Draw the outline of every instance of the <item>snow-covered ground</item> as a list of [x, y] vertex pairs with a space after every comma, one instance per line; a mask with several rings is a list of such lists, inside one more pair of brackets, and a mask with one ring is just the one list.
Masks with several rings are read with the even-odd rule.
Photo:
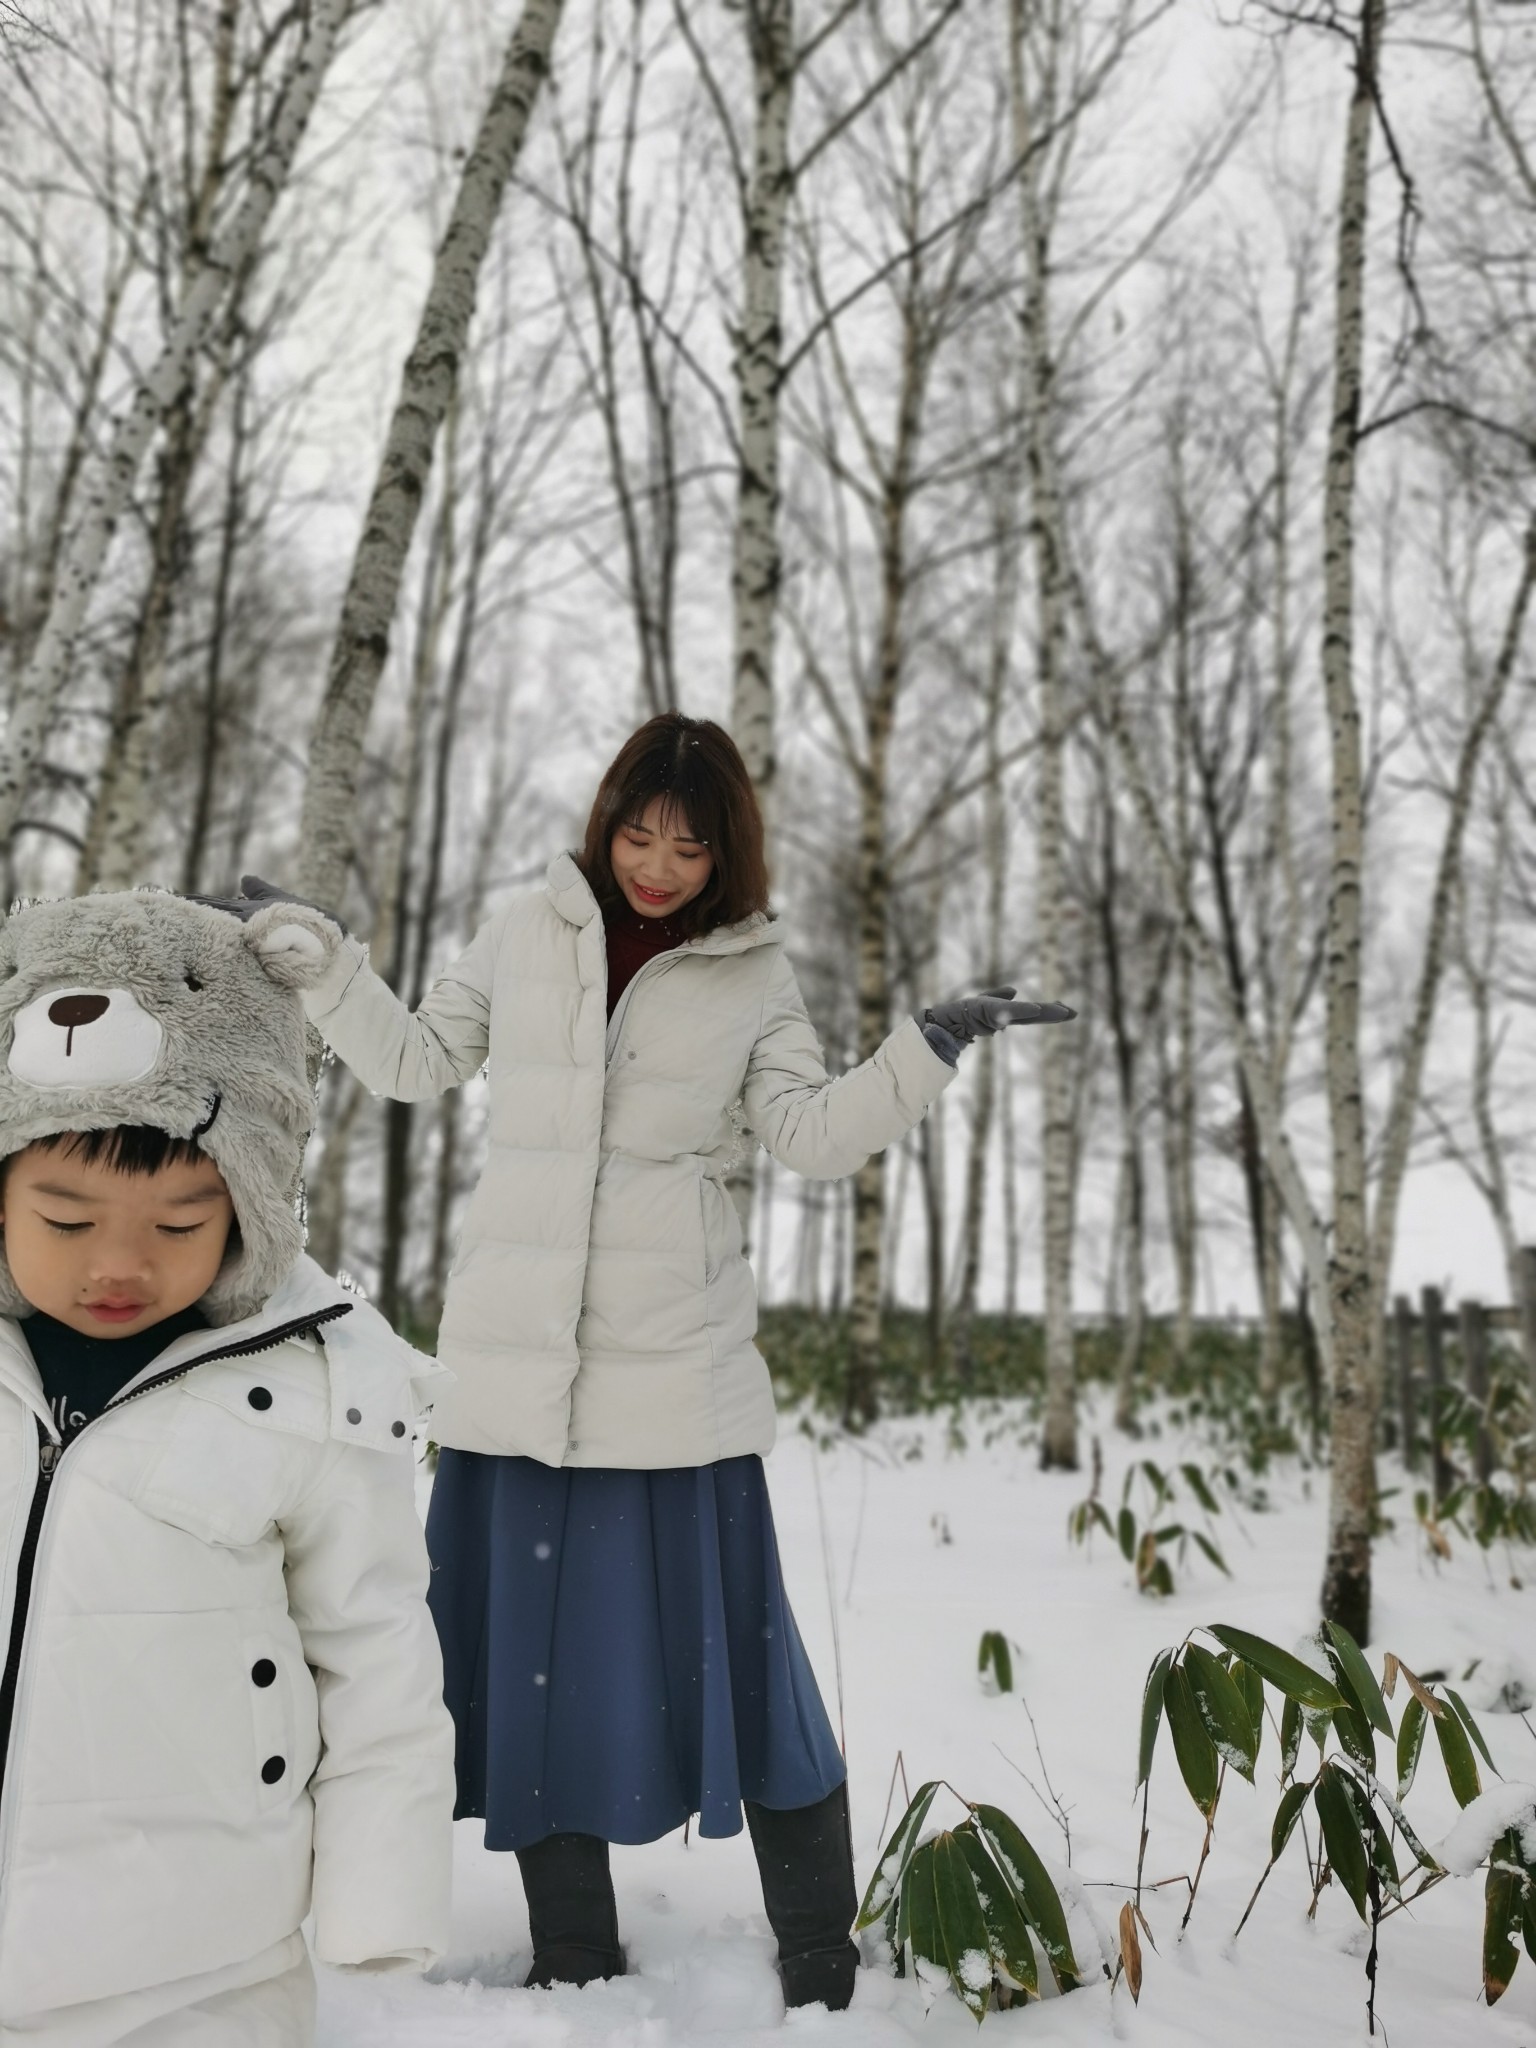
[[[1132, 1803], [1141, 1686], [1153, 1654], [1202, 1621], [1230, 1621], [1289, 1645], [1314, 1623], [1327, 1485], [1282, 1463], [1268, 1481], [1272, 1510], [1219, 1524], [1232, 1581], [1196, 1556], [1166, 1601], [1139, 1597], [1118, 1551], [1099, 1534], [1090, 1554], [1067, 1541], [1067, 1514], [1087, 1489], [1082, 1475], [1041, 1475], [1016, 1413], [966, 1417], [962, 1448], [944, 1419], [888, 1422], [862, 1443], [816, 1444], [787, 1424], [768, 1466], [788, 1584], [834, 1720], [841, 1688], [860, 1886], [903, 1802], [888, 1799], [898, 1753], [911, 1787], [932, 1776], [1009, 1810], [1052, 1864], [1065, 1866], [1064, 1835], [1019, 1773], [1042, 1782], [1029, 1722], [1018, 1698], [984, 1692], [975, 1669], [981, 1632], [999, 1628], [1016, 1643], [1014, 1681], [1033, 1715], [1050, 1780], [1070, 1812], [1073, 1932], [1079, 1961], [1094, 1960], [1096, 1922], [1106, 1946], [1135, 1874], [1139, 1808]], [[320, 2039], [329, 2048], [517, 2043], [522, 2048], [686, 2048], [771, 2041], [785, 2025], [803, 2048], [961, 2048], [976, 2026], [956, 1999], [866, 1968], [849, 2013], [783, 2012], [747, 1836], [616, 1849], [613, 1860], [630, 1976], [580, 1991], [523, 1992], [530, 1947], [515, 1859], [485, 1853], [473, 1823], [459, 1826], [454, 1953], [429, 1981], [322, 1975]], [[1337, 1885], [1325, 1891], [1314, 1923], [1299, 1834], [1270, 1880], [1239, 1942], [1231, 1936], [1268, 1853], [1277, 1749], [1267, 1733], [1256, 1792], [1232, 1777], [1188, 1934], [1178, 1936], [1187, 1890], [1174, 1883], [1147, 1897], [1158, 1953], [1147, 1952], [1140, 2008], [1105, 1983], [983, 2021], [992, 2048], [1077, 2048], [1114, 2039], [1160, 2048], [1365, 2042], [1365, 1932]], [[1377, 1546], [1374, 1668], [1389, 1648], [1414, 1670], [1476, 1671], [1462, 1687], [1505, 1777], [1536, 1783], [1536, 1740], [1521, 1719], [1487, 1704], [1511, 1676], [1536, 1692], [1536, 1558], [1515, 1588], [1505, 1559], [1457, 1541], [1449, 1564], [1427, 1561], [1404, 1493], [1386, 1504], [1399, 1526]], [[1536, 1965], [1523, 1955], [1510, 1990], [1492, 2012], [1480, 2002], [1482, 1879], [1450, 1879], [1382, 1927], [1377, 2037], [1391, 2048], [1536, 2048]], [[1181, 1784], [1164, 1730], [1153, 1775], [1149, 1880], [1195, 1871], [1203, 1827]], [[1448, 1834], [1458, 1816], [1431, 1741], [1408, 1810], [1431, 1845]], [[1127, 1449], [1104, 1427], [1105, 1497], [1114, 1507]], [[1144, 1447], [1166, 1464], [1176, 1447], [1167, 1436]]]

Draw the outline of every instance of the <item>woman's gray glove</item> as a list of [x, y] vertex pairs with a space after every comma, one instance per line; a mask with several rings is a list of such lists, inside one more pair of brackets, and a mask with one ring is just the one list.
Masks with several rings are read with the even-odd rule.
[[231, 897], [197, 896], [189, 899], [234, 915], [247, 923], [260, 912], [276, 904], [292, 905], [315, 912], [335, 926], [345, 938], [349, 930], [334, 911], [268, 882], [256, 875], [246, 874], [240, 878], [240, 895]]
[[979, 1036], [990, 1036], [1012, 1025], [1060, 1023], [1074, 1019], [1077, 1012], [1061, 1003], [1039, 1003], [1015, 1001], [1016, 991], [1012, 986], [982, 991], [977, 995], [955, 998], [923, 1010], [917, 1018], [932, 1049], [950, 1064], [957, 1064], [959, 1050]]

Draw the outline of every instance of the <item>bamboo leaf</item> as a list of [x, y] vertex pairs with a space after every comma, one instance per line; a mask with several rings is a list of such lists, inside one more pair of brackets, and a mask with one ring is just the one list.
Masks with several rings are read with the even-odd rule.
[[1122, 1905], [1119, 1917], [1119, 1940], [1121, 1961], [1134, 2003], [1138, 2003], [1142, 1979], [1142, 1954], [1133, 1905], [1128, 1901]]
[[1445, 1706], [1430, 1690], [1417, 1675], [1398, 1659], [1396, 1663], [1398, 1670], [1408, 1687], [1413, 1698], [1417, 1700], [1427, 1713], [1438, 1717], [1445, 1712]]
[[1213, 1516], [1220, 1513], [1220, 1506], [1198, 1466], [1191, 1463], [1182, 1463], [1179, 1469], [1188, 1487], [1206, 1513]]
[[1189, 1681], [1181, 1666], [1173, 1666], [1169, 1672], [1165, 1689], [1164, 1706], [1182, 1776], [1192, 1799], [1208, 1819], [1215, 1803], [1217, 1782], [1217, 1751], [1201, 1720]]
[[988, 1932], [967, 1858], [952, 1833], [942, 1833], [934, 1843], [934, 1886], [943, 1960], [956, 1994], [979, 2023], [984, 2016], [991, 1996], [993, 1968]]
[[990, 1668], [999, 1692], [1005, 1693], [1013, 1691], [1013, 1680], [1010, 1645], [1001, 1631], [987, 1631], [981, 1638], [978, 1656], [978, 1670], [984, 1677]]
[[978, 1829], [1004, 1875], [1009, 1879], [1026, 1919], [1045, 1950], [1059, 1989], [1065, 1992], [1081, 1982], [1081, 1973], [1074, 1958], [1061, 1901], [1037, 1853], [1012, 1818], [996, 1808], [982, 1803], [974, 1809]]
[[1414, 1781], [1429, 1717], [1415, 1692], [1406, 1703], [1397, 1736], [1397, 1795], [1400, 1800], [1406, 1797]]
[[1282, 1759], [1282, 1776], [1288, 1778], [1293, 1774], [1297, 1763], [1303, 1731], [1303, 1717], [1301, 1707], [1294, 1698], [1287, 1697], [1282, 1711], [1281, 1732]]
[[1401, 1903], [1402, 1897], [1400, 1877], [1388, 1834], [1367, 1800], [1364, 1809], [1367, 1821], [1370, 1856], [1382, 1887], [1394, 1901]]
[[1521, 1918], [1519, 1882], [1514, 1872], [1506, 1868], [1491, 1867], [1485, 1883], [1485, 1919], [1483, 1945], [1483, 1984], [1487, 2005], [1495, 2004], [1507, 1988], [1519, 1959], [1514, 1937]]
[[1194, 1541], [1210, 1561], [1227, 1577], [1232, 1575], [1216, 1545], [1202, 1532], [1197, 1530], [1191, 1532]]
[[1254, 1754], [1256, 1759], [1261, 1748], [1264, 1725], [1264, 1701], [1263, 1682], [1259, 1674], [1241, 1658], [1232, 1664], [1231, 1675], [1245, 1701], [1254, 1733]]
[[1144, 1690], [1141, 1722], [1138, 1773], [1134, 1790], [1139, 1791], [1150, 1775], [1159, 1723], [1161, 1718], [1166, 1679], [1172, 1660], [1172, 1651], [1165, 1649], [1158, 1654], [1149, 1671]]
[[1452, 1714], [1446, 1714], [1434, 1720], [1434, 1728], [1451, 1788], [1459, 1806], [1465, 1808], [1482, 1790], [1476, 1762], [1461, 1720]]
[[1136, 1521], [1132, 1510], [1127, 1506], [1121, 1506], [1118, 1515], [1117, 1541], [1127, 1562], [1134, 1562], [1136, 1548]]
[[1482, 1735], [1473, 1717], [1458, 1692], [1448, 1685], [1445, 1689], [1448, 1700], [1483, 1759], [1495, 1776], [1500, 1776]]
[[[909, 1859], [902, 1883], [909, 1919], [909, 1941], [914, 1963], [925, 1961], [931, 1969], [948, 1970], [943, 1955], [942, 1934], [939, 1925], [935, 1884], [934, 1841], [929, 1841], [916, 1850]], [[921, 1972], [914, 1968], [914, 1974], [921, 1980]]]
[[1333, 1650], [1342, 1667], [1354, 1698], [1373, 1727], [1391, 1739], [1394, 1732], [1379, 1686], [1357, 1643], [1347, 1629], [1332, 1620], [1323, 1623]]
[[1367, 1856], [1354, 1806], [1346, 1789], [1347, 1781], [1332, 1763], [1325, 1763], [1319, 1773], [1314, 1796], [1329, 1861], [1362, 1920], [1367, 1919]]
[[1012, 1887], [988, 1853], [973, 1821], [966, 1821], [953, 1835], [968, 1863], [987, 1930], [990, 1953], [996, 1966], [1014, 1986], [1038, 1998], [1037, 1962], [1029, 1928]]
[[1224, 1646], [1239, 1655], [1287, 1697], [1315, 1711], [1333, 1712], [1344, 1702], [1335, 1685], [1296, 1657], [1262, 1638], [1228, 1625], [1212, 1625], [1210, 1631]]
[[885, 1915], [900, 1887], [902, 1876], [939, 1788], [939, 1781], [929, 1781], [921, 1786], [893, 1832], [867, 1889], [855, 1927], [858, 1932], [870, 1926]]
[[1197, 1711], [1218, 1755], [1251, 1783], [1254, 1778], [1256, 1755], [1253, 1726], [1246, 1700], [1223, 1665], [1199, 1644], [1191, 1644], [1185, 1652], [1184, 1667]]
[[1271, 1846], [1271, 1862], [1277, 1861], [1286, 1847], [1313, 1787], [1313, 1783], [1297, 1783], [1286, 1787], [1272, 1825]]

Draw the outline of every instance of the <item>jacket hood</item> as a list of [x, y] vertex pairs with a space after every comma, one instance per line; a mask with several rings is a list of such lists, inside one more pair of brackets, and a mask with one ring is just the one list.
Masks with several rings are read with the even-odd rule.
[[[197, 1142], [227, 1182], [240, 1233], [201, 1306], [214, 1324], [236, 1323], [261, 1311], [303, 1250], [303, 1231], [297, 1207], [303, 1150], [314, 1119], [314, 1097], [306, 1067], [306, 1025], [300, 992], [327, 964], [321, 943], [272, 947], [273, 938], [305, 923], [310, 913], [281, 904], [248, 921], [164, 891], [143, 889], [20, 906], [0, 930], [0, 1160], [45, 1137], [138, 1124]], [[0, 1244], [0, 1313], [27, 1313]]]

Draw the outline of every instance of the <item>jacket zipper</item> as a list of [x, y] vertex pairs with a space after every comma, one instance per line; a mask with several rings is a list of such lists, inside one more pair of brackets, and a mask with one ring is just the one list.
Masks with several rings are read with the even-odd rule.
[[350, 1304], [336, 1304], [329, 1308], [295, 1320], [241, 1343], [221, 1347], [188, 1360], [113, 1398], [101, 1412], [66, 1441], [55, 1442], [47, 1435], [41, 1418], [35, 1418], [39, 1440], [38, 1471], [18, 1562], [10, 1635], [3, 1676], [0, 1680], [0, 1797], [8, 1774], [10, 1746], [36, 1559], [53, 1482], [64, 1452], [98, 1422], [141, 1395], [181, 1379], [202, 1364], [264, 1352], [350, 1312]]

